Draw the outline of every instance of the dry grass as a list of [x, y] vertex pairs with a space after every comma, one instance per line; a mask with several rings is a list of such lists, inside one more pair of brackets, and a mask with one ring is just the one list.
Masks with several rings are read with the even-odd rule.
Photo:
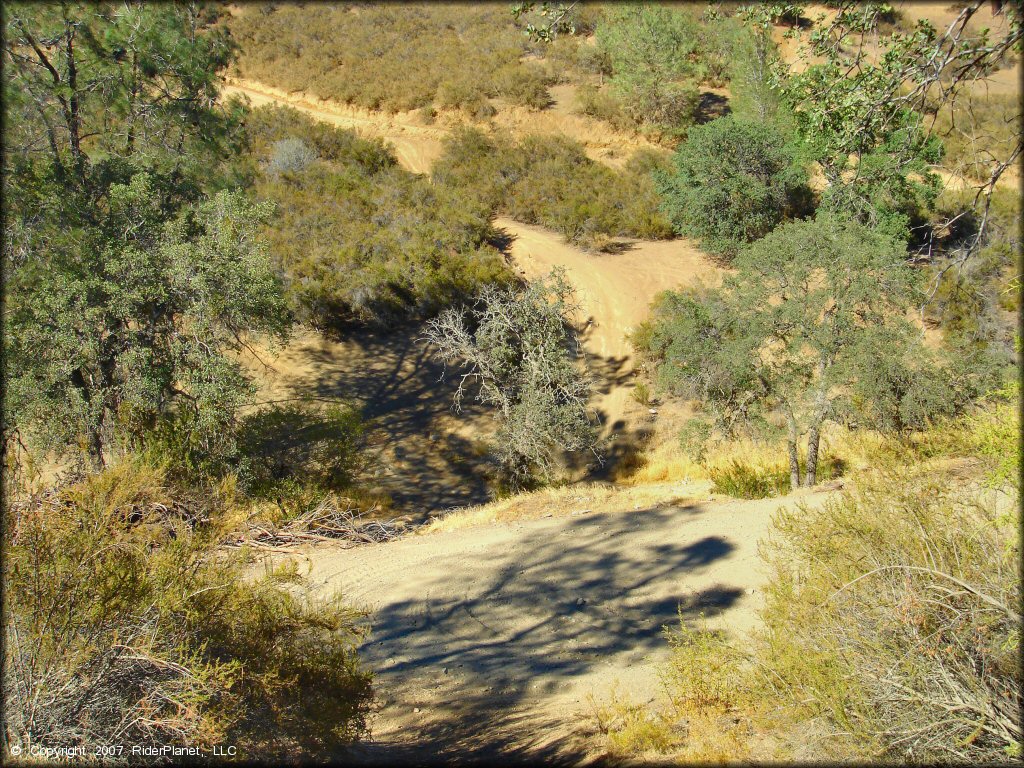
[[707, 481], [677, 482], [653, 484], [625, 488], [603, 483], [589, 483], [547, 488], [529, 493], [520, 494], [481, 506], [453, 510], [418, 529], [421, 534], [443, 533], [475, 526], [548, 517], [559, 517], [616, 511], [645, 509], [658, 505], [678, 503], [682, 501], [707, 499], [710, 485]]
[[[1019, 611], [1020, 595], [1018, 483], [1018, 390], [1011, 387], [969, 415], [900, 440], [871, 433], [833, 429], [829, 436], [833, 452], [847, 462], [848, 489], [819, 507], [781, 508], [761, 552], [770, 569], [762, 629], [741, 646], [725, 635], [683, 625], [667, 633], [673, 652], [664, 672], [665, 696], [649, 707], [613, 699], [594, 708], [610, 754], [646, 758], [653, 748], [668, 749], [678, 762], [743, 762], [751, 759], [910, 762], [1003, 762], [1021, 755], [1021, 729], [1014, 717], [1021, 700]], [[752, 451], [748, 460], [765, 460], [763, 452]]]

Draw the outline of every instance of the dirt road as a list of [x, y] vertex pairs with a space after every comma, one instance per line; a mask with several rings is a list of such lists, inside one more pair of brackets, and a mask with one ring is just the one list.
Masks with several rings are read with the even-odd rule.
[[[677, 623], [680, 613], [689, 623], [703, 613], [709, 624], [742, 633], [753, 626], [764, 578], [756, 548], [781, 500], [692, 502], [679, 498], [680, 488], [664, 485], [664, 502], [633, 511], [623, 490], [623, 511], [591, 514], [583, 507], [562, 516], [452, 530], [347, 550], [319, 546], [302, 555], [314, 588], [323, 595], [340, 591], [346, 600], [373, 610], [373, 633], [361, 649], [361, 657], [373, 670], [381, 708], [372, 720], [373, 738], [357, 755], [369, 762], [436, 760], [460, 764], [514, 757], [574, 764], [594, 757], [597, 746], [589, 695], [605, 703], [612, 690], [638, 701], [648, 701], [659, 693], [658, 663], [668, 653], [661, 626]], [[800, 497], [810, 505], [823, 503], [826, 491]]]

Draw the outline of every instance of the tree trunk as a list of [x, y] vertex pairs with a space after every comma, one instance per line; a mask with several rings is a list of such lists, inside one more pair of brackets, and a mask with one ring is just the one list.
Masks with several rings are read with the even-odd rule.
[[800, 485], [800, 474], [797, 445], [798, 435], [796, 421], [792, 413], [788, 413], [788, 420], [789, 431], [788, 442], [788, 453], [790, 470], [791, 490], [797, 490]]
[[820, 428], [821, 424], [819, 420], [815, 420], [811, 425], [808, 436], [808, 447], [805, 484], [808, 488], [816, 484], [817, 465], [820, 439]]

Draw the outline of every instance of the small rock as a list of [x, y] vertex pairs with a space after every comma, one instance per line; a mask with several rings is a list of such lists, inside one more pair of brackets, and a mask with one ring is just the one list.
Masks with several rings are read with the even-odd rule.
[[449, 669], [450, 668], [447, 667], [443, 668], [443, 674], [445, 674], [445, 675], [449, 674]]
[[420, 713], [421, 709], [417, 707], [413, 709], [414, 714], [415, 713]]
[[657, 415], [658, 414], [658, 410], [654, 408], [649, 408], [649, 414], [653, 415]]
[[584, 598], [580, 597], [581, 598], [577, 598], [576, 603], [577, 606], [582, 606], [586, 604], [586, 600]]

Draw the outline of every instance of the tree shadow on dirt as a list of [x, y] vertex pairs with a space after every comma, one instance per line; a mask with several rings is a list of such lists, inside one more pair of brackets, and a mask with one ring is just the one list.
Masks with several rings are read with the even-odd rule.
[[[600, 514], [566, 520], [554, 530], [548, 526], [526, 535], [515, 558], [507, 556], [495, 576], [494, 563], [462, 561], [449, 572], [467, 591], [461, 599], [430, 597], [441, 592], [441, 583], [422, 582], [423, 599], [384, 605], [373, 616], [373, 635], [360, 654], [376, 671], [376, 686], [387, 695], [403, 687], [414, 698], [394, 703], [405, 712], [421, 705], [427, 713], [408, 722], [404, 742], [416, 744], [410, 751], [380, 743], [365, 749], [388, 762], [406, 757], [420, 765], [425, 755], [449, 764], [568, 760], [582, 756], [567, 734], [519, 709], [531, 694], [558, 695], [577, 679], [614, 660], [617, 667], [630, 667], [665, 649], [663, 626], [725, 612], [742, 600], [743, 590], [724, 583], [709, 583], [697, 592], [665, 590], [665, 583], [681, 583], [734, 552], [735, 544], [719, 536], [704, 536], [685, 544], [650, 542], [624, 548], [616, 538], [628, 532], [685, 520], [694, 510], [655, 508], [624, 514]], [[434, 698], [418, 701], [416, 691], [434, 691]], [[550, 741], [552, 732], [563, 736]]]
[[725, 96], [709, 92], [702, 92], [700, 95], [697, 123], [702, 124], [709, 122], [715, 119], [729, 115], [732, 111], [729, 105], [729, 99]]
[[359, 483], [382, 489], [392, 497], [394, 510], [421, 520], [437, 511], [485, 502], [489, 499], [488, 478], [490, 463], [481, 446], [455, 432], [459, 420], [478, 422], [481, 435], [492, 429], [488, 412], [467, 398], [459, 415], [452, 408], [458, 380], [432, 357], [432, 351], [415, 328], [392, 334], [366, 332], [350, 335], [344, 342], [352, 351], [351, 360], [339, 360], [337, 350], [304, 347], [297, 354], [311, 373], [290, 387], [296, 397], [350, 400], [356, 402], [368, 426], [369, 468]]

